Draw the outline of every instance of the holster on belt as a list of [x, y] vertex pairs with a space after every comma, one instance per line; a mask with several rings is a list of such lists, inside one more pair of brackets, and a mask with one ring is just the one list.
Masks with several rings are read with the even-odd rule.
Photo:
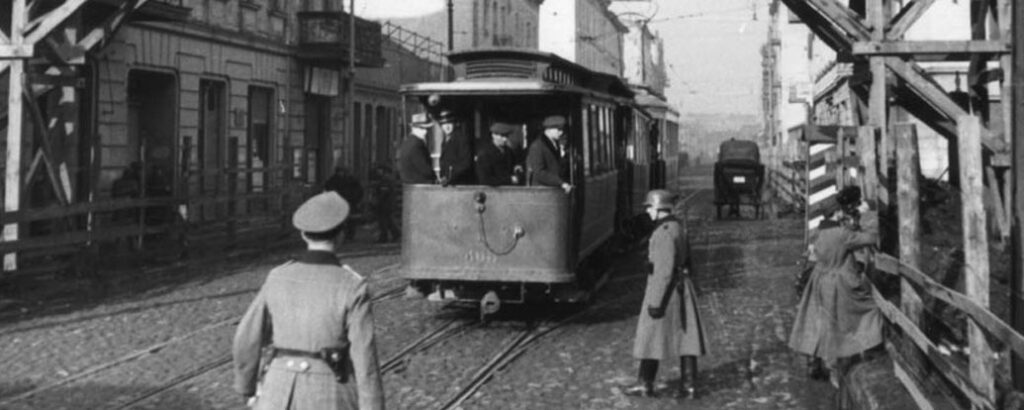
[[274, 356], [288, 356], [303, 357], [320, 360], [327, 364], [334, 374], [338, 383], [346, 383], [351, 372], [350, 367], [349, 347], [347, 343], [343, 346], [337, 347], [327, 347], [315, 352], [300, 350], [274, 347]]

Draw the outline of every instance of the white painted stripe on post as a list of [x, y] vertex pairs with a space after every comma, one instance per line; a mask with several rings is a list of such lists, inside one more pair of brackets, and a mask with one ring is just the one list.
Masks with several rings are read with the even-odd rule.
[[827, 166], [822, 166], [811, 170], [809, 174], [809, 179], [812, 181], [821, 177], [825, 175], [827, 171]]
[[812, 156], [834, 147], [836, 144], [826, 143], [824, 144], [814, 144], [810, 146], [809, 151]]
[[812, 230], [817, 228], [824, 219], [824, 216], [818, 216], [813, 218], [808, 221], [808, 230]]
[[837, 186], [831, 185], [824, 189], [815, 193], [811, 193], [809, 201], [811, 205], [815, 204], [829, 197], [836, 195], [838, 192]]

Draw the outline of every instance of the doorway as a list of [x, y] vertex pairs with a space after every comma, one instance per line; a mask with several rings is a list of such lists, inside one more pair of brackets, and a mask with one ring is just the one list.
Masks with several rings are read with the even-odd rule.
[[306, 125], [304, 139], [305, 158], [304, 177], [305, 182], [313, 184], [322, 183], [332, 172], [332, 163], [330, 141], [330, 115], [331, 105], [329, 97], [314, 95], [307, 95], [305, 104], [306, 114]]
[[[159, 72], [140, 70], [131, 70], [128, 76], [128, 144], [139, 164], [142, 176], [143, 193], [147, 197], [166, 197], [174, 195], [176, 190], [174, 166], [175, 139], [177, 134], [176, 118], [177, 102], [177, 82], [173, 75]], [[147, 224], [160, 224], [169, 222], [172, 216], [169, 207], [161, 207], [167, 209], [147, 210]]]

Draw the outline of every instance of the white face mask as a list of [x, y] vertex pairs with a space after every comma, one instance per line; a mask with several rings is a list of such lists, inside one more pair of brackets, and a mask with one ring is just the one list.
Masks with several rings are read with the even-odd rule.
[[441, 128], [445, 134], [450, 134], [453, 132], [454, 128], [454, 124], [452, 123], [441, 123]]

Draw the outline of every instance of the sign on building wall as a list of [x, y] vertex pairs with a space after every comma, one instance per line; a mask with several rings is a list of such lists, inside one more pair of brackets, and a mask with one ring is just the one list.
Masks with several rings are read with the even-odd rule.
[[326, 96], [338, 96], [340, 87], [339, 72], [340, 71], [316, 67], [306, 67], [304, 83], [304, 91], [311, 94]]

